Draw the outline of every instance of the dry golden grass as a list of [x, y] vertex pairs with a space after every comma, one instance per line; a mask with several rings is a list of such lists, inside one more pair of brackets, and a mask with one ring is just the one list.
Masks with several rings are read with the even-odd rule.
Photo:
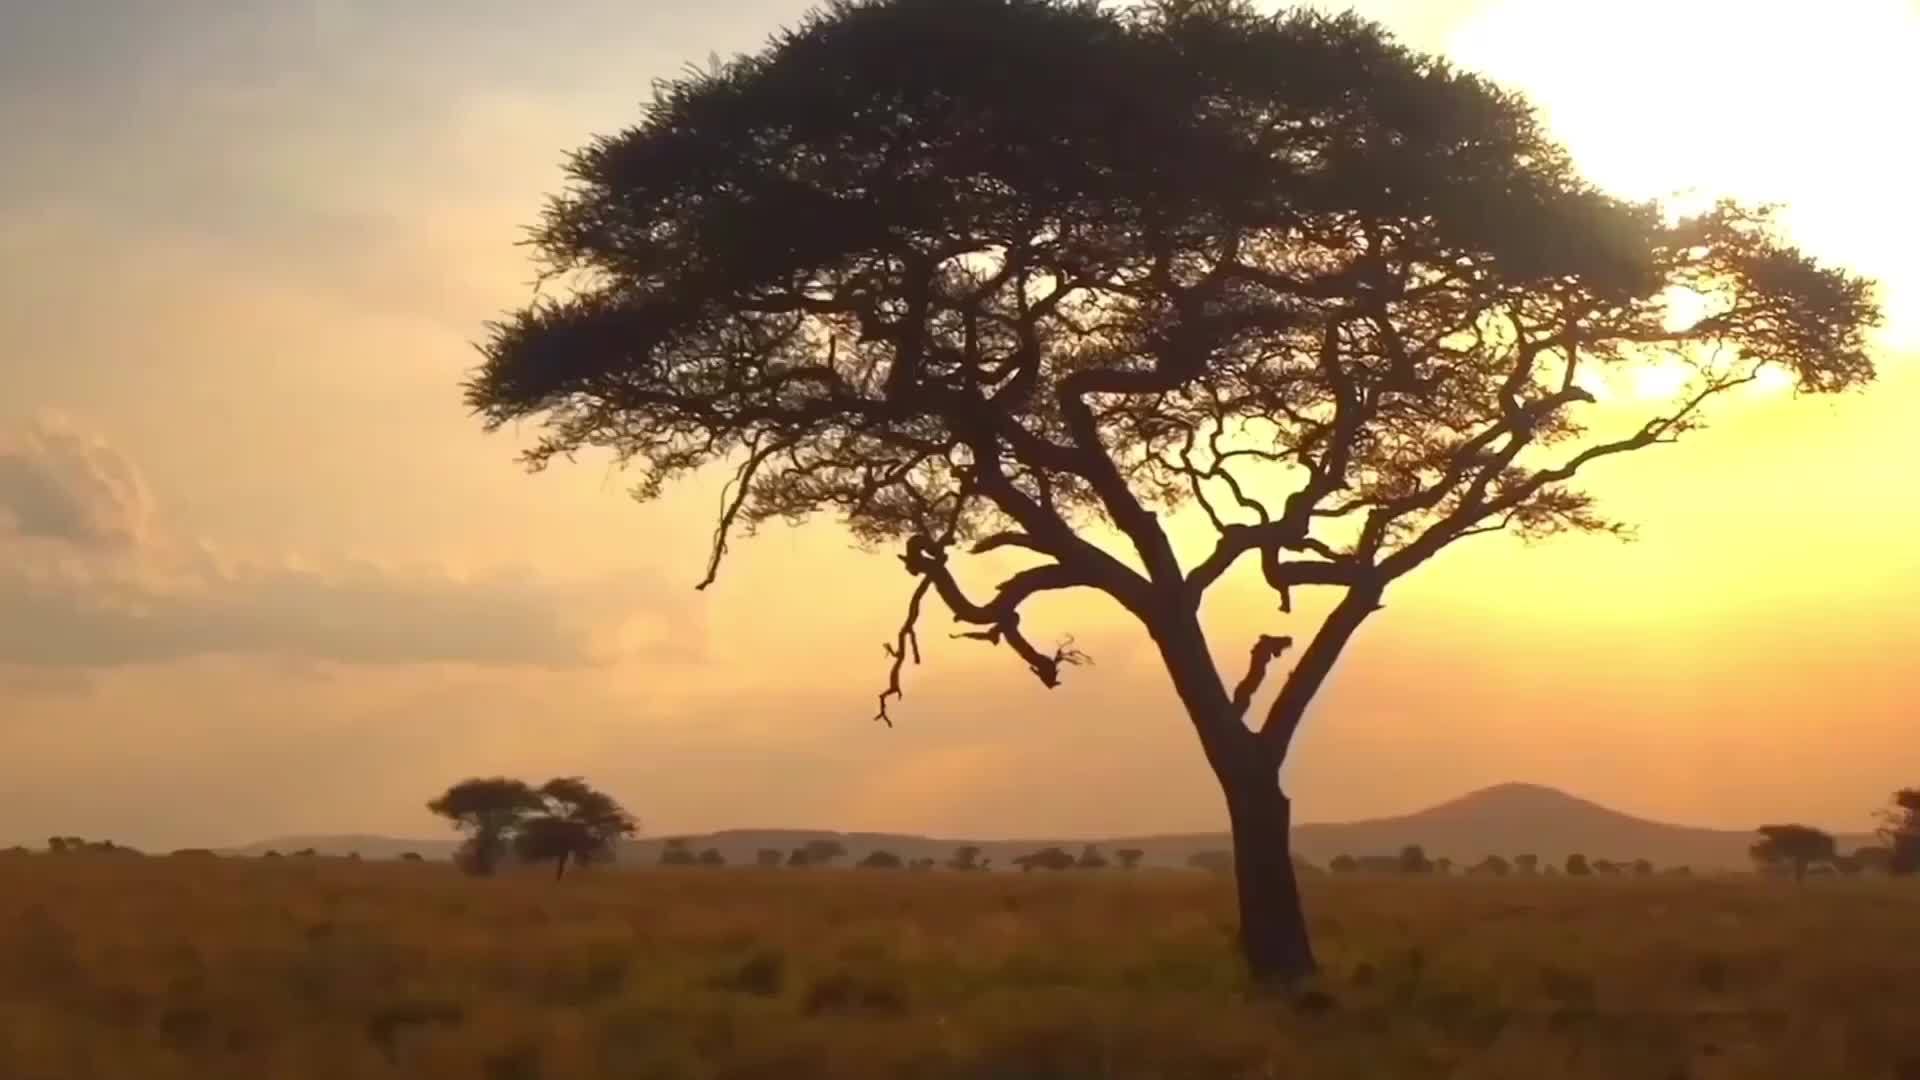
[[1896, 1078], [1920, 1078], [1920, 889], [1894, 881], [1622, 880], [1310, 880], [1308, 897], [1325, 971], [1317, 994], [1286, 1002], [1247, 996], [1231, 948], [1231, 888], [1208, 876], [1166, 873], [1018, 876], [849, 871], [595, 872], [557, 884], [536, 873], [474, 882], [443, 866], [309, 861], [0, 857], [0, 1076], [10, 1080], [428, 1077], [522, 1080], [572, 1078], [1211, 1078]]

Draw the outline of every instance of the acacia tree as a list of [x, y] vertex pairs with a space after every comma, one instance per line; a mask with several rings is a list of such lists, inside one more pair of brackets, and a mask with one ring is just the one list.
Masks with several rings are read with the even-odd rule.
[[[1066, 638], [1042, 640], [1022, 617], [1033, 597], [1074, 589], [1103, 594], [1145, 629], [1224, 794], [1233, 837], [1244, 955], [1256, 978], [1287, 978], [1314, 967], [1287, 846], [1291, 809], [1278, 775], [1315, 694], [1391, 585], [1460, 539], [1487, 533], [1619, 532], [1573, 482], [1587, 465], [1671, 441], [1698, 426], [1706, 404], [1776, 368], [1805, 391], [1842, 391], [1872, 377], [1863, 331], [1877, 318], [1867, 282], [1821, 266], [1775, 237], [1766, 214], [1726, 203], [1678, 221], [1585, 183], [1521, 98], [1399, 44], [1354, 16], [1262, 15], [1237, 0], [1162, 0], [1120, 10], [1078, 0], [838, 0], [753, 56], [663, 84], [642, 122], [580, 149], [531, 239], [550, 289], [491, 327], [466, 398], [488, 427], [540, 421], [528, 466], [601, 448], [637, 472], [641, 499], [705, 465], [732, 470], [701, 588], [713, 583], [734, 532], [831, 511], [863, 542], [898, 543], [911, 586], [877, 717], [887, 721], [930, 594], [978, 639], [1007, 648], [1048, 688], [1082, 657]], [[1206, 595], [1249, 565], [1303, 629], [1216, 649], [1199, 616]], [[1652, 366], [1671, 398], [1600, 400], [1609, 381]], [[1022, 565], [986, 592], [962, 580], [966, 553]], [[1198, 548], [1176, 550], [1173, 513], [1212, 531]], [[1240, 676], [1224, 676], [1218, 657], [1246, 656]]]
[[1796, 880], [1803, 879], [1810, 864], [1831, 862], [1837, 855], [1834, 837], [1818, 828], [1798, 824], [1762, 825], [1757, 830], [1761, 837], [1749, 849], [1750, 856], [1759, 867], [1783, 866], [1790, 869]]
[[540, 796], [524, 782], [506, 777], [469, 778], [456, 784], [426, 805], [428, 810], [451, 821], [468, 836], [456, 858], [463, 869], [476, 876], [487, 876], [493, 873], [513, 833], [526, 817], [543, 809], [544, 803]]
[[582, 864], [611, 859], [617, 840], [634, 835], [639, 823], [612, 797], [592, 787], [579, 777], [561, 777], [549, 781], [536, 791], [544, 811], [519, 823], [514, 839], [517, 852], [525, 861], [554, 861], [556, 881], [563, 877], [569, 860]]

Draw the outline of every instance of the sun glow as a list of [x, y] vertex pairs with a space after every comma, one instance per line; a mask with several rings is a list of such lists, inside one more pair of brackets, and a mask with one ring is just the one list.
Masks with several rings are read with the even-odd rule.
[[[1782, 206], [1781, 223], [1793, 239], [1824, 260], [1849, 266], [1880, 281], [1889, 322], [1882, 338], [1895, 349], [1920, 347], [1920, 265], [1912, 257], [1917, 233], [1894, 209], [1909, 202], [1908, 139], [1892, 135], [1911, 123], [1904, 114], [1916, 96], [1912, 57], [1920, 50], [1920, 5], [1906, 0], [1837, 0], [1821, 5], [1753, 4], [1738, 0], [1623, 0], [1600, 11], [1527, 0], [1492, 0], [1445, 42], [1445, 51], [1466, 66], [1525, 92], [1592, 180], [1622, 196], [1663, 200], [1670, 212], [1694, 210], [1721, 196]], [[1541, 43], [1571, 36], [1581, 42], [1578, 49], [1542, 48]]]

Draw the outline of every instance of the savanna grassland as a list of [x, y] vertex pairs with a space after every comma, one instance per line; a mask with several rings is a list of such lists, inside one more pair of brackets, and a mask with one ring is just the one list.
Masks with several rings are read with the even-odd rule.
[[558, 883], [537, 872], [473, 881], [440, 864], [36, 856], [0, 858], [0, 1076], [12, 1080], [425, 1077], [534, 1078], [964, 1078], [1447, 1077], [1503, 1078], [1920, 1077], [1920, 889], [1902, 880], [1650, 880], [1310, 878], [1304, 886], [1325, 974], [1313, 991], [1283, 999], [1248, 995], [1231, 945], [1233, 896], [1227, 880], [1195, 873], [963, 874], [841, 870], [591, 871]]

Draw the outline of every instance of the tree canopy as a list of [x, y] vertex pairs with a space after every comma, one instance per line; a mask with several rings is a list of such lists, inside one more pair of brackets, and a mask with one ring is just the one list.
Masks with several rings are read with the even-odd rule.
[[1751, 856], [1760, 867], [1776, 866], [1789, 869], [1796, 878], [1804, 877], [1809, 865], [1831, 862], [1837, 855], [1835, 837], [1817, 828], [1799, 824], [1762, 825], [1757, 831], [1761, 838], [1750, 847]]
[[[1804, 392], [1845, 391], [1873, 378], [1865, 334], [1879, 316], [1866, 280], [1820, 264], [1780, 238], [1766, 209], [1722, 203], [1685, 218], [1609, 195], [1584, 179], [1525, 101], [1348, 15], [1262, 14], [1238, 0], [1162, 0], [1124, 9], [1075, 0], [839, 0], [749, 57], [663, 84], [640, 124], [585, 146], [531, 238], [550, 290], [490, 327], [466, 400], [490, 428], [536, 421], [528, 465], [602, 449], [635, 471], [640, 498], [708, 465], [731, 470], [701, 587], [714, 581], [734, 531], [829, 512], [865, 541], [898, 541], [912, 585], [876, 718], [888, 721], [930, 592], [980, 640], [1009, 647], [1047, 687], [1081, 657], [1068, 638], [1035, 639], [1021, 609], [1035, 595], [1082, 588], [1104, 593], [1146, 627], [1229, 800], [1243, 912], [1292, 904], [1284, 925], [1247, 923], [1243, 941], [1256, 968], [1310, 968], [1290, 867], [1278, 769], [1311, 700], [1389, 584], [1470, 535], [1620, 531], [1576, 481], [1591, 463], [1672, 441], [1702, 424], [1709, 403], [1772, 372]], [[1248, 557], [1287, 613], [1298, 588], [1333, 596], [1263, 712], [1253, 704], [1293, 634], [1259, 634], [1238, 681], [1223, 679], [1198, 616], [1205, 592]], [[964, 551], [1016, 553], [1029, 562], [986, 594], [963, 585], [952, 558]], [[1165, 516], [1183, 510], [1211, 524], [1210, 542], [1189, 558], [1177, 553]], [[1652, 369], [1673, 392], [1661, 400], [1608, 394], [1622, 377]]]
[[554, 861], [556, 878], [563, 876], [569, 861], [582, 865], [611, 859], [616, 842], [637, 832], [638, 822], [612, 797], [592, 787], [581, 777], [561, 777], [549, 781], [536, 791], [543, 811], [519, 824], [515, 839], [516, 851], [524, 861]]
[[484, 876], [493, 873], [514, 831], [525, 817], [542, 809], [544, 804], [539, 795], [525, 782], [505, 777], [469, 778], [455, 784], [427, 804], [428, 810], [453, 822], [455, 827], [469, 835], [457, 859], [469, 872]]

